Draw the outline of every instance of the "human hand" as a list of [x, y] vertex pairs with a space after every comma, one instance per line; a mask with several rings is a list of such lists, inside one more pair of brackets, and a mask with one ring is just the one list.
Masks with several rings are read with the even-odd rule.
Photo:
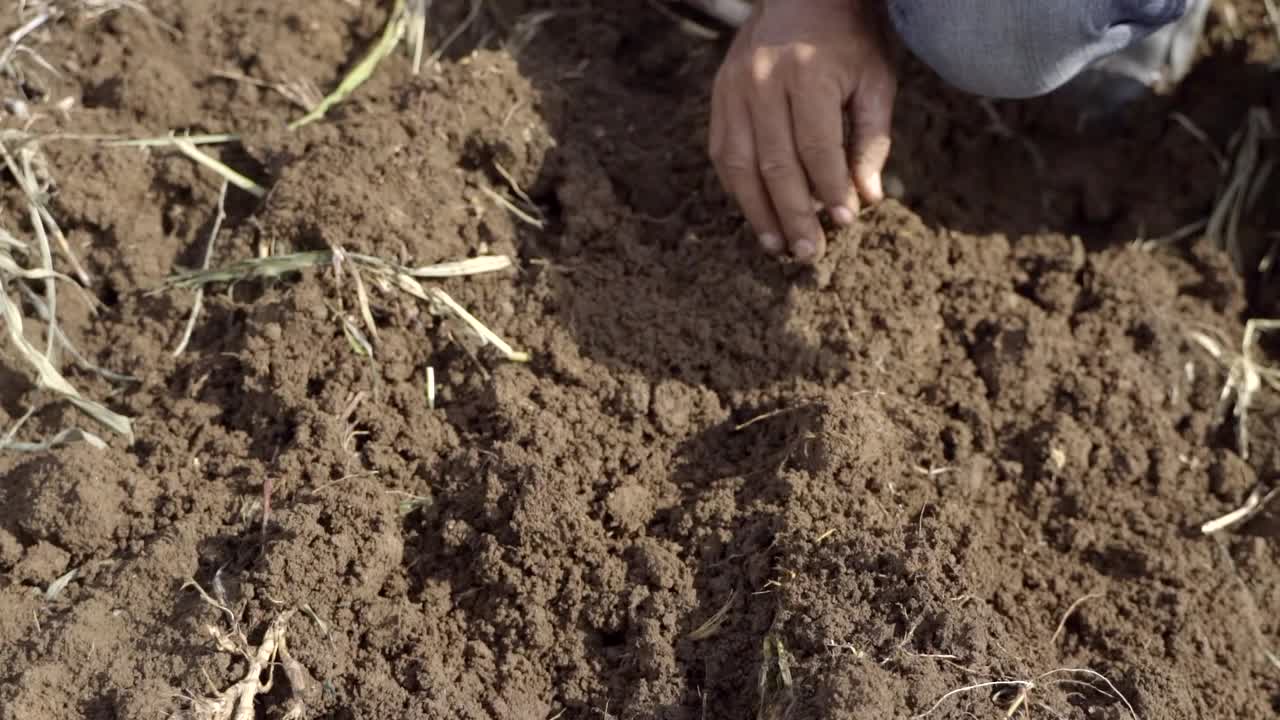
[[[884, 0], [757, 0], [751, 17], [738, 33], [714, 83], [709, 150], [721, 182], [738, 203], [765, 250], [775, 255], [787, 249], [800, 261], [813, 262], [825, 252], [825, 238], [814, 201], [815, 197], [837, 224], [852, 225], [861, 200], [874, 204], [883, 198], [881, 174], [890, 150], [890, 128], [897, 83], [896, 74], [890, 60], [880, 8]], [[844, 120], [846, 110], [852, 116], [852, 142], [846, 149]]]

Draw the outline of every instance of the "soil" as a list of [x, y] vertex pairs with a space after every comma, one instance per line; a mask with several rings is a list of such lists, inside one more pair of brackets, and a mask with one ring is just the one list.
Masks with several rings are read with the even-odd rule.
[[[242, 143], [208, 149], [270, 190], [262, 200], [232, 187], [212, 263], [335, 246], [415, 266], [494, 252], [512, 256], [515, 269], [438, 284], [532, 361], [507, 362], [421, 302], [371, 285], [374, 358], [354, 353], [338, 316], [354, 312], [354, 291], [328, 268], [211, 287], [187, 351], [172, 356], [194, 299], [190, 290], [155, 291], [173, 271], [201, 263], [221, 180], [176, 152], [47, 138], [52, 211], [90, 273], [98, 315], [71, 292], [60, 293], [60, 325], [90, 361], [138, 378], [123, 385], [65, 363], [76, 388], [135, 419], [135, 439], [0, 457], [0, 718], [164, 718], [241, 680], [249, 664], [209, 635], [242, 630], [252, 646], [286, 610], [288, 651], [316, 681], [303, 690], [282, 677], [254, 701], [258, 717], [280, 717], [299, 700], [310, 718], [710, 718], [1023, 717], [1185, 719], [1274, 717], [1280, 705], [1280, 674], [1266, 654], [1279, 643], [1280, 561], [1269, 516], [1210, 539], [1187, 530], [1236, 507], [1277, 469], [1276, 419], [1265, 390], [1249, 418], [1253, 452], [1246, 461], [1216, 410], [1226, 370], [1187, 337], [1200, 329], [1237, 348], [1250, 300], [1267, 299], [1206, 242], [1140, 245], [1207, 216], [1220, 185], [1215, 156], [1170, 114], [1180, 112], [1224, 148], [1251, 106], [1276, 111], [1275, 43], [1260, 0], [1219, 7], [1198, 69], [1176, 93], [1149, 101], [1122, 125], [1077, 134], [1056, 98], [993, 105], [1003, 122], [906, 61], [891, 164], [901, 192], [831, 238], [831, 253], [814, 269], [761, 257], [706, 161], [707, 93], [725, 43], [686, 33], [650, 3], [494, 2], [420, 75], [400, 52], [323, 120], [291, 133], [284, 126], [303, 112], [282, 93], [226, 74], [331, 88], [380, 34], [390, 2], [156, 0], [149, 18], [127, 7], [97, 18], [68, 16], [32, 36], [57, 75], [31, 70], [33, 131], [158, 136], [172, 129], [241, 133]], [[38, 409], [19, 437], [30, 441], [90, 420], [37, 389], [9, 344], [0, 346], [0, 423]], [[432, 48], [465, 19], [468, 3], [436, 1], [428, 23]], [[7, 228], [31, 238], [20, 194], [6, 175]], [[544, 219], [537, 229], [493, 201], [490, 189]], [[225, 603], [227, 614], [208, 605], [188, 579]], [[429, 367], [438, 386], [433, 410], [424, 391]], [[1269, 217], [1248, 217], [1244, 231], [1261, 234]]]

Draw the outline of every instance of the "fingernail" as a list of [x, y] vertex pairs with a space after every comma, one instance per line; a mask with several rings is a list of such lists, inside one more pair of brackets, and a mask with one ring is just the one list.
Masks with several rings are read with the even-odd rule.
[[782, 248], [782, 241], [780, 237], [771, 233], [766, 233], [759, 236], [759, 242], [764, 249], [770, 252], [779, 252]]
[[878, 202], [884, 199], [884, 192], [881, 174], [875, 174], [870, 178], [868, 183], [871, 196], [870, 200], [874, 202]]
[[801, 239], [794, 244], [793, 249], [794, 255], [801, 260], [810, 260], [816, 253], [816, 245], [811, 240]]
[[851, 225], [855, 219], [853, 212], [847, 207], [843, 206], [836, 206], [830, 210], [831, 217], [840, 225]]

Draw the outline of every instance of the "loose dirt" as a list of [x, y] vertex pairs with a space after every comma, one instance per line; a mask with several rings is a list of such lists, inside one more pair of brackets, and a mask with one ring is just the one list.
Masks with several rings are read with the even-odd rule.
[[[1215, 413], [1225, 370], [1186, 337], [1200, 328], [1238, 347], [1249, 296], [1259, 298], [1206, 243], [1139, 246], [1207, 216], [1220, 183], [1214, 155], [1169, 115], [1180, 111], [1223, 148], [1251, 106], [1275, 110], [1274, 39], [1259, 1], [1216, 12], [1206, 58], [1178, 94], [1149, 103], [1123, 126], [1079, 136], [1055, 100], [994, 105], [1001, 120], [907, 64], [891, 165], [903, 191], [832, 237], [830, 255], [814, 270], [760, 257], [704, 158], [708, 89], [724, 44], [684, 33], [649, 3], [490, 2], [439, 62], [414, 75], [402, 51], [324, 120], [291, 133], [283, 126], [304, 112], [283, 93], [229, 75], [331, 88], [381, 32], [390, 2], [164, 1], [46, 27], [37, 47], [61, 76], [34, 72], [27, 91], [75, 105], [35, 121], [33, 131], [161, 135], [172, 129], [243, 134], [243, 143], [209, 151], [270, 190], [262, 201], [233, 188], [213, 264], [335, 245], [416, 266], [492, 252], [512, 256], [514, 270], [439, 284], [532, 361], [507, 363], [407, 295], [371, 288], [375, 358], [353, 353], [337, 313], [355, 313], [350, 279], [337, 288], [331, 268], [212, 287], [186, 353], [172, 357], [193, 300], [189, 290], [154, 291], [172, 272], [201, 262], [221, 180], [176, 152], [47, 139], [52, 209], [92, 276], [98, 316], [70, 291], [60, 294], [62, 327], [94, 363], [139, 377], [122, 386], [67, 365], [75, 386], [135, 419], [136, 442], [0, 456], [0, 718], [163, 718], [240, 681], [250, 664], [209, 635], [241, 628], [252, 646], [285, 610], [289, 652], [316, 680], [311, 693], [296, 693], [282, 675], [255, 701], [258, 717], [277, 717], [305, 694], [307, 718], [726, 718], [1089, 717], [1158, 720], [1275, 717], [1280, 673], [1265, 654], [1279, 643], [1280, 558], [1267, 517], [1213, 539], [1186, 530], [1236, 507], [1277, 469], [1276, 419], [1263, 401], [1250, 419], [1255, 453], [1244, 461]], [[37, 391], [9, 345], [0, 346], [0, 427], [39, 407], [20, 435], [33, 440], [87, 419]], [[437, 2], [428, 23], [433, 48], [465, 19], [466, 2]], [[30, 238], [22, 197], [6, 175], [6, 228]], [[489, 188], [544, 219], [539, 230], [496, 203]], [[236, 622], [201, 599], [189, 578], [225, 604]], [[439, 385], [433, 410], [425, 394], [428, 366]], [[44, 591], [73, 569], [77, 574], [50, 600]]]

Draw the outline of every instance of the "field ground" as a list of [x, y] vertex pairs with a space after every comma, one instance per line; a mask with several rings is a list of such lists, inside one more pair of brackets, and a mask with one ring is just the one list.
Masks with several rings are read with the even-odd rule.
[[[1055, 99], [983, 106], [906, 67], [891, 166], [903, 192], [837, 235], [818, 269], [781, 264], [758, 255], [704, 157], [708, 88], [724, 44], [682, 30], [649, 2], [485, 0], [468, 24], [469, 3], [436, 1], [426, 23], [428, 53], [461, 28], [441, 59], [426, 58], [418, 74], [401, 48], [321, 121], [286, 130], [318, 92], [331, 90], [381, 34], [391, 5], [370, 0], [158, 0], [52, 19], [24, 38], [5, 126], [4, 145], [53, 181], [46, 207], [81, 262], [98, 312], [68, 283], [58, 284], [57, 324], [91, 364], [135, 377], [123, 382], [75, 363], [64, 347], [59, 368], [81, 393], [134, 420], [132, 444], [34, 383], [35, 374], [9, 338], [0, 345], [0, 428], [36, 409], [15, 440], [31, 443], [77, 426], [107, 442], [0, 455], [0, 719], [224, 717], [261, 668], [275, 668], [273, 685], [251, 700], [258, 717], [391, 718], [883, 718], [1040, 717], [1164, 720], [1274, 717], [1280, 705], [1280, 553], [1268, 515], [1209, 537], [1186, 530], [1235, 508], [1280, 465], [1273, 397], [1265, 386], [1254, 399], [1247, 460], [1216, 412], [1227, 369], [1191, 338], [1195, 331], [1238, 349], [1248, 306], [1270, 313], [1266, 287], [1245, 286], [1211, 241], [1147, 243], [1210, 216], [1225, 182], [1218, 158], [1251, 112], [1274, 115], [1276, 41], [1260, 0], [1217, 4], [1203, 61], [1177, 94], [1151, 101], [1115, 132], [1076, 135]], [[348, 260], [271, 277], [208, 284], [188, 346], [175, 357], [196, 291], [163, 285], [178, 270], [202, 266], [223, 179], [172, 146], [122, 147], [57, 134], [157, 137], [172, 131], [240, 134], [240, 142], [201, 147], [268, 191], [228, 190], [212, 268], [268, 254], [339, 250]], [[412, 267], [488, 254], [510, 256], [512, 268], [473, 277], [428, 279], [530, 360], [518, 363], [480, 345], [462, 322], [388, 284], [359, 253]], [[29, 202], [10, 171], [4, 178], [4, 228], [35, 249]], [[44, 351], [46, 326], [11, 274], [4, 280], [32, 345]], [[1255, 240], [1277, 224], [1265, 199], [1238, 231]], [[6, 33], [36, 16], [25, 14], [6, 9]], [[74, 271], [55, 241], [56, 269]], [[377, 336], [360, 317], [361, 290]]]

